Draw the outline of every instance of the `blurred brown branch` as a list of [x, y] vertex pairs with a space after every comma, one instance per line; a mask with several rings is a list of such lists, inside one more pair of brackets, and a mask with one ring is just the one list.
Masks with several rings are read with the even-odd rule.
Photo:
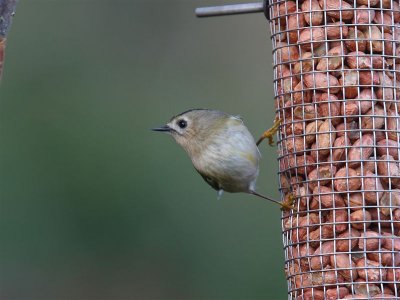
[[4, 54], [6, 42], [6, 37], [11, 25], [12, 19], [13, 15], [14, 16], [17, 3], [17, 0], [0, 0], [0, 79], [2, 73], [4, 61]]

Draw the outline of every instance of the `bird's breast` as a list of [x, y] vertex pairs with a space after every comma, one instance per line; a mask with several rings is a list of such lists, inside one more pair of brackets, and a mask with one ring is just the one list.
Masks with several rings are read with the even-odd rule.
[[242, 126], [230, 126], [220, 132], [206, 145], [201, 147], [201, 151], [197, 151], [196, 155], [192, 156], [192, 160], [194, 165], [199, 172], [209, 177], [214, 178], [219, 182], [223, 189], [229, 192], [240, 192], [247, 191], [249, 187], [256, 179], [258, 175], [258, 168], [260, 156], [258, 149], [252, 136], [248, 131], [246, 127]]

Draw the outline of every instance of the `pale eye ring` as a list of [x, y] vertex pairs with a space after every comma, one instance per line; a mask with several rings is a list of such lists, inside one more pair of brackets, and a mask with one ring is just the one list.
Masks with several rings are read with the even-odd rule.
[[183, 119], [181, 119], [177, 121], [177, 125], [182, 129], [186, 128], [187, 126], [187, 121]]

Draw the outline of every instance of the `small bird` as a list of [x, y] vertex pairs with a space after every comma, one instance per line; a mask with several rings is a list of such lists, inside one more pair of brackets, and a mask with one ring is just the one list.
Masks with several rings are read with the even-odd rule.
[[[292, 208], [292, 203], [283, 203], [257, 193], [255, 190], [256, 181], [259, 173], [259, 163], [261, 156], [258, 148], [253, 137], [245, 125], [240, 117], [227, 114], [221, 111], [206, 109], [191, 109], [173, 117], [166, 125], [151, 130], [155, 131], [164, 132], [170, 134], [175, 140], [188, 154], [196, 170], [211, 187], [218, 191], [219, 198], [224, 191], [232, 193], [242, 192], [254, 195], [279, 204], [283, 209], [287, 210]], [[265, 134], [260, 138], [259, 142], [269, 135]]]

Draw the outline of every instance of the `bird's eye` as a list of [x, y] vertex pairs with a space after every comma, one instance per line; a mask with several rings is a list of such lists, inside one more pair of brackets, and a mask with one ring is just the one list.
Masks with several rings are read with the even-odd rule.
[[187, 126], [187, 121], [182, 119], [177, 121], [177, 125], [182, 129], [186, 128]]

